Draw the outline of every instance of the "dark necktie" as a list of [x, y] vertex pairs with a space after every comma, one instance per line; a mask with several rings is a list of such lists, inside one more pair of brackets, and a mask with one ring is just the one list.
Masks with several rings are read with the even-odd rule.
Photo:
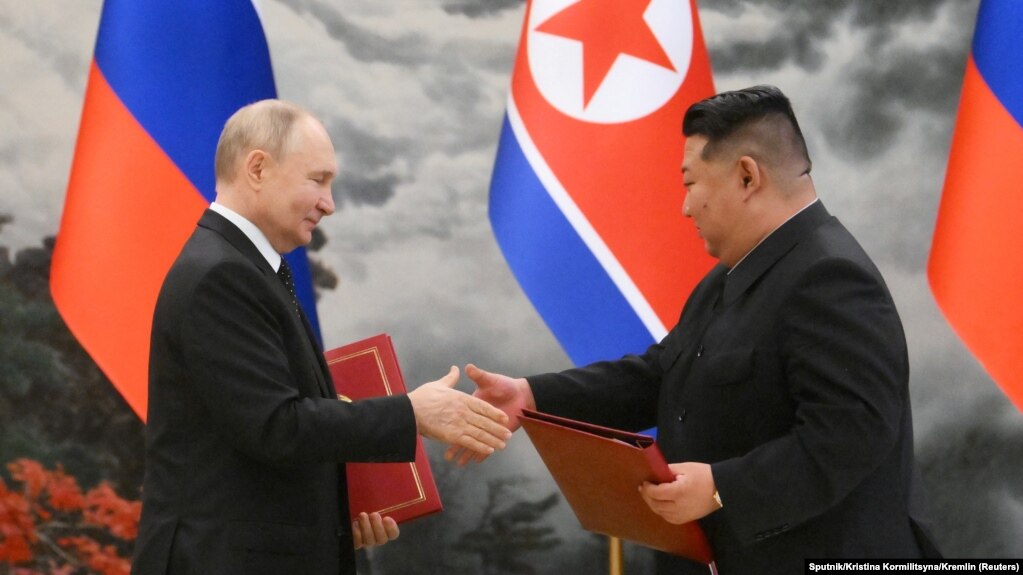
[[[287, 261], [282, 257], [280, 266], [277, 273], [280, 280], [284, 285], [290, 296], [291, 302], [297, 315], [300, 319], [312, 349], [316, 350], [321, 361], [321, 365], [325, 370], [326, 366], [322, 362], [322, 352], [319, 343], [313, 333], [312, 328], [301, 309], [297, 299], [293, 277]], [[317, 382], [319, 386], [322, 396], [333, 398], [336, 394], [328, 387], [328, 383], [322, 378], [317, 378]]]
[[296, 311], [300, 315], [300, 308], [297, 299], [293, 277], [287, 260], [282, 257], [280, 266], [277, 272], [279, 278], [286, 288], [290, 296], [292, 304]]

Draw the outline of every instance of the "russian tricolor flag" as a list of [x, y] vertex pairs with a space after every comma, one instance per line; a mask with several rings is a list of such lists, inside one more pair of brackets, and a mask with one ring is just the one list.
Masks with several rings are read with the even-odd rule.
[[1018, 0], [981, 0], [971, 54], [967, 66], [928, 268], [929, 281], [938, 304], [959, 336], [1019, 410], [1023, 411], [1023, 300], [1020, 295], [1023, 284], [1023, 182], [1018, 171], [1023, 159], [1023, 3]]
[[682, 214], [683, 191], [680, 172], [684, 143], [680, 123], [689, 104], [714, 94], [711, 72], [694, 3], [686, 0], [531, 0], [528, 4], [490, 191], [490, 219], [498, 242], [516, 278], [573, 362], [579, 365], [641, 351], [664, 336], [675, 325], [687, 295], [713, 263], [694, 230]]
[[[64, 209], [52, 260], [51, 287], [54, 302], [72, 332], [141, 418], [146, 416], [150, 327], [155, 301], [165, 274], [205, 208], [215, 197], [213, 162], [216, 144], [225, 121], [238, 107], [276, 95], [268, 48], [257, 12], [250, 0], [184, 0], [173, 2], [154, 0], [106, 0], [102, 13]], [[303, 303], [315, 327], [317, 323], [305, 252], [298, 250], [289, 256]]]

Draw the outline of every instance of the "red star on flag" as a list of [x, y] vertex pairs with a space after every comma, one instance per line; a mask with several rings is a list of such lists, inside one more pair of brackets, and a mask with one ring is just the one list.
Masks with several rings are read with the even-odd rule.
[[620, 54], [627, 54], [673, 71], [674, 67], [661, 45], [642, 16], [652, 0], [580, 0], [552, 16], [535, 29], [538, 31], [579, 41], [583, 46], [584, 108], [589, 103]]

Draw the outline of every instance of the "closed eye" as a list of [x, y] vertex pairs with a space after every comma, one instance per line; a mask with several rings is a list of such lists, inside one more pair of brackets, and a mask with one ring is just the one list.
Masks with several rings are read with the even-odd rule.
[[328, 172], [317, 172], [309, 175], [309, 179], [321, 185], [326, 183], [332, 179], [334, 173]]

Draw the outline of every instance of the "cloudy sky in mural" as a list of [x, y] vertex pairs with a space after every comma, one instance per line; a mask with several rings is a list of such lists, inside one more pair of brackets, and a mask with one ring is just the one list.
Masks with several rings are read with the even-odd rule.
[[[568, 360], [516, 284], [495, 243], [487, 217], [487, 190], [524, 8], [520, 0], [260, 0], [280, 96], [306, 106], [324, 120], [338, 151], [342, 172], [335, 188], [339, 211], [321, 225], [329, 241], [317, 256], [341, 278], [338, 288], [323, 295], [318, 305], [327, 347], [383, 331], [392, 333], [409, 383], [440, 377], [449, 365], [469, 362], [518, 375], [569, 367]], [[916, 0], [851, 2], [769, 0], [699, 0], [700, 15], [719, 91], [763, 83], [776, 84], [791, 97], [810, 147], [815, 183], [824, 202], [855, 234], [886, 275], [909, 337], [918, 450], [927, 480], [942, 503], [935, 517], [946, 530], [954, 518], [983, 512], [987, 526], [939, 536], [969, 553], [1023, 554], [1023, 495], [1014, 476], [1023, 466], [1018, 447], [1023, 430], [1021, 418], [958, 341], [936, 307], [926, 283], [925, 268], [977, 1]], [[0, 18], [0, 212], [15, 216], [0, 241], [16, 250], [57, 231], [101, 2], [85, 1], [7, 3]], [[540, 478], [544, 474], [524, 437], [519, 437], [505, 461], [486, 462], [480, 473], [501, 473], [513, 467]], [[967, 506], [956, 493], [971, 483], [982, 492], [976, 505]]]

